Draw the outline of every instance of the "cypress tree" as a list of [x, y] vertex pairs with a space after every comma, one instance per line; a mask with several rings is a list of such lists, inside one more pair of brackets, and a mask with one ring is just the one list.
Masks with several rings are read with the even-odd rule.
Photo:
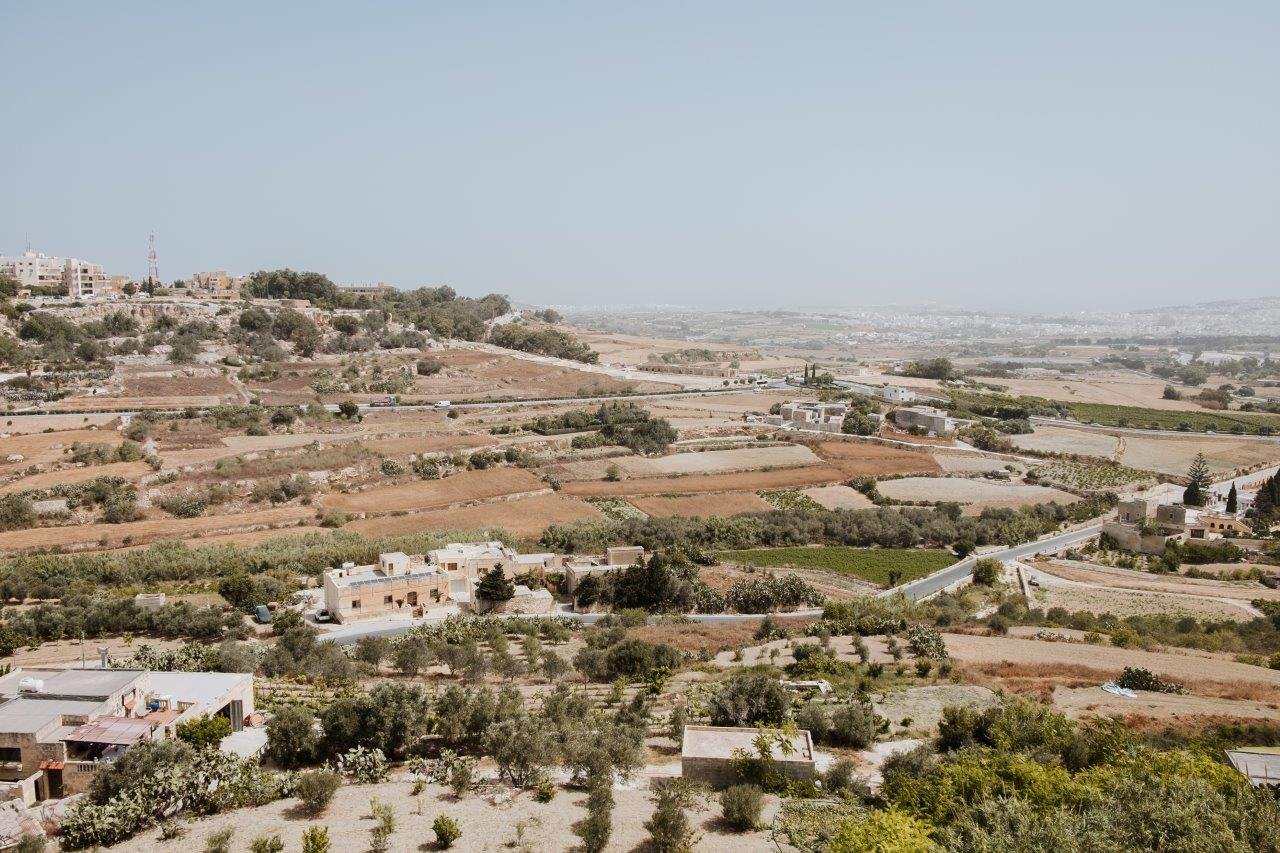
[[1226, 513], [1235, 514], [1238, 509], [1238, 496], [1236, 484], [1233, 482], [1229, 491], [1226, 502]]

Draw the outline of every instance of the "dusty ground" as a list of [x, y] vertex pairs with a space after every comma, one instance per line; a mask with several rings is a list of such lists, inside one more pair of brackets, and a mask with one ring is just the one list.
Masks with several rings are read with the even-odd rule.
[[836, 467], [848, 478], [862, 476], [877, 476], [887, 474], [920, 473], [932, 473], [940, 471], [941, 467], [930, 453], [868, 442], [848, 441], [832, 441], [818, 444], [815, 449], [819, 456]]
[[[1202, 410], [1192, 400], [1165, 400], [1162, 395], [1167, 381], [1123, 370], [1101, 369], [1072, 375], [1057, 379], [1039, 379], [1003, 378], [988, 381], [1008, 388], [1009, 394], [1037, 396], [1054, 400], [1134, 406], [1165, 410]], [[936, 391], [939, 387], [937, 381], [907, 377], [885, 376], [870, 378], [906, 387]]]
[[697, 495], [636, 497], [629, 502], [648, 515], [661, 517], [674, 516], [697, 517], [717, 516], [726, 517], [742, 513], [763, 512], [773, 508], [754, 492], [726, 492]]
[[1254, 439], [1225, 436], [1190, 435], [1186, 436], [1133, 434], [1054, 426], [1037, 426], [1033, 434], [1010, 436], [1014, 443], [1021, 448], [1092, 456], [1114, 460], [1130, 467], [1175, 475], [1184, 475], [1196, 454], [1203, 451], [1213, 471], [1220, 472], [1255, 466], [1280, 458], [1280, 444]]
[[98, 647], [108, 647], [110, 657], [117, 660], [130, 657], [135, 654], [139, 645], [145, 644], [157, 649], [165, 650], [182, 646], [184, 641], [151, 638], [135, 639], [129, 642], [122, 638], [93, 638], [82, 644], [77, 640], [64, 640], [44, 643], [36, 649], [19, 648], [12, 656], [5, 659], [5, 663], [15, 668], [33, 668], [50, 666], [60, 668], [74, 666], [78, 667], [83, 658], [89, 666], [94, 666], [98, 660]]
[[481, 500], [512, 494], [541, 491], [547, 487], [537, 478], [525, 469], [511, 468], [492, 468], [483, 470], [466, 471], [438, 480], [413, 480], [396, 485], [379, 487], [355, 493], [325, 495], [320, 502], [323, 506], [336, 508], [348, 512], [359, 512], [381, 514], [402, 510], [441, 508], [467, 501]]
[[1245, 602], [1255, 599], [1280, 600], [1280, 590], [1272, 590], [1255, 581], [1226, 581], [1187, 578], [1176, 575], [1159, 575], [1077, 561], [1055, 559], [1036, 563], [1035, 569], [1072, 581], [1122, 589], [1165, 592], [1193, 596], [1232, 599]]
[[[72, 444], [77, 442], [118, 446], [123, 440], [123, 436], [113, 428], [68, 430], [52, 433], [12, 434], [0, 439], [0, 473], [7, 474], [21, 471], [31, 465], [40, 464], [45, 465], [63, 460]], [[19, 454], [24, 457], [23, 461], [14, 463], [3, 462], [3, 458], [11, 454]]]
[[857, 509], [874, 507], [874, 503], [862, 493], [848, 486], [842, 485], [815, 487], [804, 490], [804, 494], [828, 509]]
[[602, 514], [589, 503], [572, 497], [548, 494], [507, 501], [498, 501], [456, 508], [368, 518], [350, 522], [342, 528], [370, 537], [398, 535], [433, 530], [458, 530], [501, 529], [517, 536], [537, 539], [550, 524], [602, 518]]
[[164, 539], [191, 539], [203, 534], [226, 532], [245, 532], [267, 528], [291, 527], [315, 518], [316, 508], [305, 506], [286, 506], [274, 508], [267, 507], [248, 513], [186, 519], [165, 517], [121, 524], [104, 523], [0, 532], [0, 552], [11, 552], [62, 547], [73, 550], [120, 547], [124, 545], [143, 544]]
[[664, 478], [637, 478], [615, 482], [601, 481], [582, 481], [565, 483], [563, 491], [568, 494], [587, 496], [629, 496], [757, 490], [828, 484], [844, 479], [844, 473], [830, 466], [819, 465], [770, 471], [718, 474], [704, 474]]
[[1200, 619], [1247, 621], [1257, 616], [1244, 602], [1231, 603], [1211, 598], [1158, 592], [1056, 585], [1041, 587], [1033, 591], [1034, 605], [1044, 608], [1062, 607], [1071, 612], [1085, 611], [1097, 614], [1110, 613], [1120, 616], [1139, 615], [1168, 615], [1178, 617], [1188, 616]]
[[1280, 704], [1182, 695], [1164, 694], [1140, 691], [1136, 700], [1110, 694], [1098, 687], [1071, 688], [1059, 686], [1052, 693], [1053, 705], [1072, 718], [1135, 714], [1171, 721], [1189, 717], [1212, 716], [1274, 720], [1280, 719]]
[[736, 449], [682, 452], [660, 457], [643, 457], [635, 456], [570, 463], [563, 467], [567, 476], [576, 479], [594, 479], [604, 477], [608, 466], [615, 464], [631, 477], [646, 477], [756, 470], [769, 467], [778, 468], [812, 465], [820, 461], [808, 448], [800, 445], [777, 445]]
[[980, 636], [948, 633], [944, 635], [949, 653], [959, 664], [989, 665], [985, 671], [989, 675], [1014, 678], [1051, 676], [1056, 672], [1065, 672], [1075, 678], [1096, 684], [1119, 675], [1125, 666], [1143, 667], [1160, 676], [1187, 684], [1193, 694], [1271, 702], [1280, 701], [1280, 671], [1190, 653], [1156, 652], [1079, 643], [1052, 642], [1008, 637]]
[[885, 497], [907, 501], [951, 501], [983, 507], [1019, 506], [1054, 501], [1063, 504], [1077, 502], [1078, 497], [1070, 493], [1044, 486], [953, 477], [949, 478], [906, 478], [881, 481], [876, 487]]
[[[302, 831], [313, 824], [328, 826], [334, 852], [368, 850], [371, 835], [370, 800], [375, 797], [393, 808], [398, 826], [389, 844], [393, 853], [434, 849], [431, 825], [437, 815], [445, 814], [457, 820], [463, 833], [453, 849], [464, 851], [498, 851], [515, 848], [518, 828], [523, 825], [523, 840], [536, 851], [569, 851], [578, 846], [578, 838], [571, 833], [571, 826], [585, 816], [585, 792], [563, 788], [549, 804], [538, 804], [528, 792], [517, 792], [512, 798], [495, 803], [493, 796], [477, 791], [459, 802], [439, 786], [431, 785], [415, 798], [410, 781], [393, 781], [374, 785], [343, 785], [324, 814], [313, 820], [296, 815], [297, 800], [285, 800], [258, 808], [239, 810], [192, 822], [186, 835], [178, 842], [161, 842], [154, 830], [111, 849], [124, 853], [139, 853], [163, 848], [201, 850], [208, 836], [227, 826], [235, 829], [231, 850], [242, 853], [258, 835], [279, 833], [287, 850], [299, 850]], [[642, 826], [654, 809], [641, 779], [626, 786], [614, 787], [613, 831], [607, 851], [640, 851], [648, 833]], [[724, 833], [717, 824], [718, 808], [690, 813], [690, 822], [703, 835], [696, 849], [713, 853], [739, 853], [777, 850], [766, 830], [744, 834]], [[777, 805], [772, 800], [764, 818], [770, 820]]]
[[16, 479], [0, 487], [0, 494], [9, 494], [20, 491], [47, 488], [60, 484], [72, 484], [90, 481], [100, 476], [116, 476], [131, 480], [135, 480], [151, 470], [145, 462], [121, 462], [99, 465], [88, 465], [52, 471], [48, 471]]

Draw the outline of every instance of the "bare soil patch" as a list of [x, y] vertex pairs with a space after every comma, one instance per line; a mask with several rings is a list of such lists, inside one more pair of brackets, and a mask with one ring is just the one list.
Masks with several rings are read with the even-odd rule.
[[803, 490], [804, 494], [827, 509], [858, 509], [875, 507], [874, 503], [862, 493], [846, 485], [835, 485], [810, 488]]
[[560, 495], [538, 495], [532, 497], [508, 501], [501, 501], [452, 509], [436, 510], [409, 514], [362, 519], [348, 523], [342, 529], [371, 537], [392, 536], [434, 530], [457, 530], [502, 529], [516, 536], [537, 539], [550, 524], [602, 518], [602, 514], [588, 502]]
[[1094, 716], [1112, 716], [1138, 714], [1166, 721], [1173, 721], [1188, 717], [1206, 716], [1274, 720], [1280, 718], [1277, 704], [1186, 695], [1161, 694], [1141, 691], [1136, 699], [1115, 696], [1097, 687], [1072, 688], [1061, 686], [1052, 690], [1052, 704], [1070, 717], [1078, 719]]
[[818, 456], [835, 466], [847, 477], [870, 476], [907, 473], [932, 473], [942, 471], [941, 467], [930, 453], [868, 442], [848, 441], [833, 441], [818, 444], [815, 449]]
[[1173, 593], [1185, 595], [1235, 599], [1245, 601], [1259, 598], [1280, 601], [1280, 590], [1272, 590], [1254, 581], [1224, 581], [1188, 578], [1175, 575], [1156, 575], [1130, 570], [1080, 562], [1054, 559], [1035, 563], [1037, 569], [1067, 580], [1124, 589]]
[[102, 476], [116, 476], [131, 480], [137, 479], [151, 470], [145, 462], [119, 462], [101, 465], [91, 465], [44, 472], [21, 478], [0, 487], [0, 494], [9, 494], [26, 490], [43, 489], [62, 484], [71, 484], [87, 482]]
[[185, 519], [168, 517], [121, 524], [98, 523], [85, 525], [39, 528], [17, 531], [0, 532], [0, 551], [24, 551], [61, 547], [73, 550], [147, 543], [165, 539], [189, 540], [196, 534], [222, 532], [244, 532], [271, 527], [292, 526], [303, 520], [315, 518], [315, 509], [311, 507], [281, 507], [263, 509], [248, 513]]
[[[1153, 652], [1096, 645], [946, 633], [944, 637], [949, 653], [960, 663], [995, 667], [987, 673], [1036, 677], [1042, 674], [1062, 673], [1064, 667], [1077, 678], [1105, 680], [1116, 676], [1127, 666], [1146, 668], [1160, 676], [1186, 684], [1194, 692], [1231, 698], [1259, 698], [1259, 690], [1262, 696], [1280, 698], [1280, 671], [1214, 658], [1168, 652]], [[1206, 690], [1213, 683], [1223, 684], [1228, 692]]]
[[651, 495], [756, 490], [827, 484], [841, 480], [846, 476], [837, 468], [829, 466], [810, 466], [764, 472], [695, 475], [667, 478], [641, 478], [615, 482], [601, 481], [588, 481], [572, 482], [564, 484], [564, 492], [581, 496], [636, 495]]
[[773, 508], [754, 492], [727, 492], [721, 493], [668, 497], [664, 496], [638, 497], [630, 501], [634, 506], [650, 516], [667, 517], [671, 516], [700, 517], [716, 516], [727, 517], [743, 513], [764, 512]]
[[453, 504], [537, 491], [546, 488], [542, 482], [526, 470], [515, 468], [494, 468], [483, 470], [463, 472], [440, 480], [417, 480], [355, 493], [326, 495], [321, 500], [324, 506], [336, 508], [348, 512], [361, 512], [377, 514], [402, 510], [443, 508]]
[[1018, 506], [1055, 501], [1060, 504], [1072, 503], [1080, 499], [1071, 493], [1043, 486], [952, 477], [948, 478], [906, 478], [883, 481], [877, 484], [877, 489], [886, 497], [907, 501], [950, 501], [984, 507], [993, 506]]
[[459, 449], [479, 447], [495, 443], [495, 439], [469, 435], [424, 434], [418, 435], [364, 441], [365, 446], [376, 452], [388, 455], [401, 455], [446, 452]]

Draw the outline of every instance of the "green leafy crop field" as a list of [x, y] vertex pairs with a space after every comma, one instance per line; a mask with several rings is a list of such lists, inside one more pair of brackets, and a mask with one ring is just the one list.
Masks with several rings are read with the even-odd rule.
[[818, 547], [800, 547], [766, 548], [720, 552], [719, 556], [723, 561], [770, 568], [793, 567], [815, 568], [853, 576], [887, 588], [891, 571], [900, 573], [899, 584], [931, 574], [956, 562], [957, 558], [948, 551], [933, 549], [858, 548], [839, 546]]

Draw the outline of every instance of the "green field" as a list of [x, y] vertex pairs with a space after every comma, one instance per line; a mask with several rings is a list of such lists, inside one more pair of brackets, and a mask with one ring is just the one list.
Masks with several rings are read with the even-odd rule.
[[1255, 434], [1280, 431], [1280, 416], [1259, 413], [1232, 411], [1176, 411], [1091, 403], [1067, 403], [1066, 407], [1074, 418], [1085, 423], [1092, 422], [1112, 426], [1123, 426], [1204, 432], [1210, 430], [1221, 433]]
[[957, 558], [946, 550], [861, 548], [838, 546], [809, 547], [764, 548], [719, 552], [719, 558], [724, 561], [769, 568], [796, 567], [815, 568], [853, 576], [883, 587], [888, 587], [890, 570], [900, 573], [899, 584], [931, 574], [956, 562]]

